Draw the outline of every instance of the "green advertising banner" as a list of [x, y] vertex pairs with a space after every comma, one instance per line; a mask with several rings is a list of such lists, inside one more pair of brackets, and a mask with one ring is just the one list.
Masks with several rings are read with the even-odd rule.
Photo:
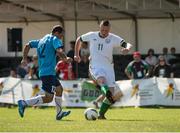
[[81, 88], [82, 88], [81, 96], [81, 100], [84, 101], [92, 101], [96, 99], [101, 93], [100, 90], [97, 89], [95, 84], [92, 83], [87, 81], [84, 81], [82, 84]]

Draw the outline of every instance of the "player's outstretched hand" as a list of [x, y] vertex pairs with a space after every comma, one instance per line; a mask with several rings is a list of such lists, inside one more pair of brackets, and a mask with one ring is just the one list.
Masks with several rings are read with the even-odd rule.
[[74, 56], [74, 60], [79, 63], [81, 60], [80, 56]]
[[126, 54], [131, 50], [132, 46], [130, 43], [127, 43], [127, 47], [126, 48], [122, 48], [121, 51], [123, 54]]
[[131, 50], [129, 49], [131, 49], [133, 45], [129, 43], [127, 43], [127, 49]]

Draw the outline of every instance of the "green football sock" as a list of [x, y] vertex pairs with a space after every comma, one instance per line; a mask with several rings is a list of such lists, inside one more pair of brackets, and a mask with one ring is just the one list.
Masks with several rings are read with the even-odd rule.
[[102, 115], [104, 115], [107, 111], [109, 108], [111, 104], [108, 100], [109, 99], [105, 99], [102, 103], [101, 107], [100, 108], [99, 114]]
[[102, 85], [104, 86], [101, 86], [101, 90], [103, 93], [103, 94], [107, 95], [106, 94], [109, 89], [110, 88], [106, 85]]

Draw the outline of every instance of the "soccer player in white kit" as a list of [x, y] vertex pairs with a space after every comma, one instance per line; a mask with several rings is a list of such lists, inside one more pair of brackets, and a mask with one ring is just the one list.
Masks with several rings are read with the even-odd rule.
[[[84, 34], [77, 38], [75, 46], [75, 55], [74, 57], [75, 61], [80, 62], [81, 58], [80, 59], [79, 52], [81, 47], [81, 43], [85, 41], [89, 42], [90, 48], [90, 61], [89, 70], [90, 74], [93, 79], [97, 84], [101, 90], [102, 92], [106, 97], [103, 101], [103, 102], [100, 108], [99, 115], [98, 119], [106, 119], [105, 116], [104, 116], [111, 104], [112, 104], [117, 100], [114, 96], [115, 78], [113, 62], [113, 48], [117, 47], [121, 47], [121, 50], [123, 54], [124, 54], [128, 53], [132, 45], [128, 43], [127, 43], [120, 37], [114, 34], [110, 33], [110, 24], [108, 20], [105, 20], [100, 23], [100, 31], [93, 32], [89, 32], [85, 34]], [[121, 95], [118, 96], [122, 96], [122, 93]]]

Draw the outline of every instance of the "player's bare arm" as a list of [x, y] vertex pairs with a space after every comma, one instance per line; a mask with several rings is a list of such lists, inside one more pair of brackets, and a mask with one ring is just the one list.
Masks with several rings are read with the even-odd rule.
[[66, 56], [66, 55], [62, 48], [58, 48], [56, 51], [58, 56], [63, 60], [67, 62], [72, 62], [72, 58]]
[[80, 37], [78, 37], [75, 44], [75, 49], [74, 60], [78, 62], [82, 61], [81, 60], [80, 55], [79, 57], [79, 53], [81, 46], [81, 41]]
[[25, 44], [23, 51], [23, 57], [21, 62], [22, 64], [26, 64], [27, 62], [27, 58], [30, 48], [29, 44]]

